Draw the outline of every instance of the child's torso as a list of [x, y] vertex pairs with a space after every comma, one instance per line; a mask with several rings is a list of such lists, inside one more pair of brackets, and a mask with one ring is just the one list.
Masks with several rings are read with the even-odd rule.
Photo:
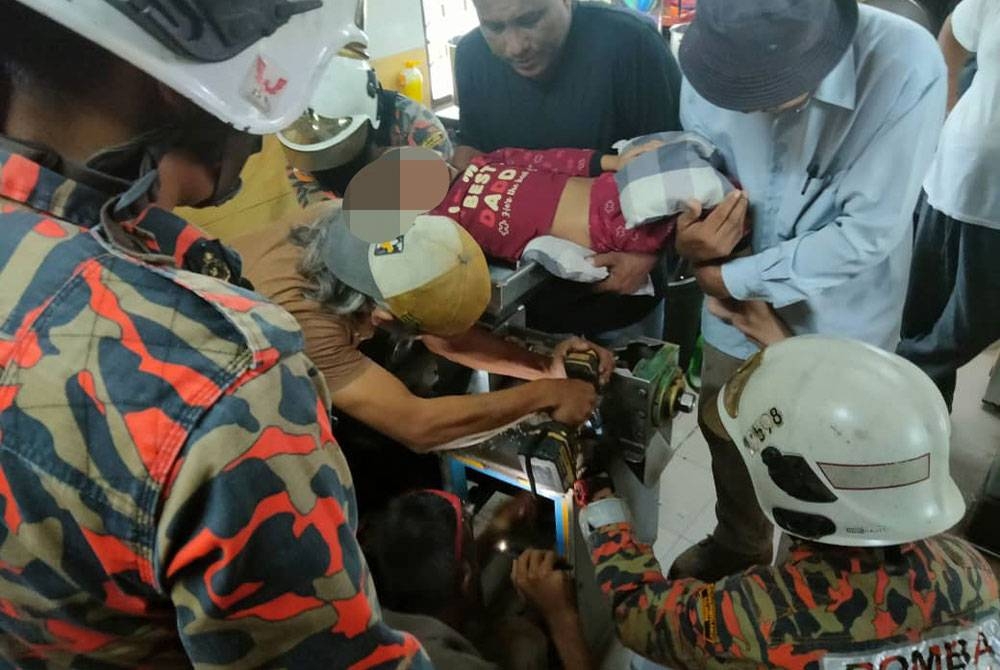
[[[501, 163], [483, 163], [475, 160], [452, 185], [445, 199], [432, 213], [447, 216], [455, 220], [472, 233], [487, 254], [511, 260], [519, 258], [525, 244], [533, 238], [547, 234], [551, 231], [565, 191], [571, 191], [574, 201], [579, 199], [580, 184], [592, 183], [592, 179], [571, 177], [565, 174], [522, 167], [514, 167]], [[585, 199], [582, 210], [585, 224], [589, 199]], [[573, 180], [574, 186], [567, 189], [567, 182]]]

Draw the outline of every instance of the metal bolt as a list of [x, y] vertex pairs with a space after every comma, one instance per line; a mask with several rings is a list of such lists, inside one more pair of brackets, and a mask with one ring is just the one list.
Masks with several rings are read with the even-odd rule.
[[695, 409], [697, 401], [697, 397], [695, 394], [688, 392], [684, 392], [678, 397], [676, 407], [677, 411], [685, 413], [692, 413]]

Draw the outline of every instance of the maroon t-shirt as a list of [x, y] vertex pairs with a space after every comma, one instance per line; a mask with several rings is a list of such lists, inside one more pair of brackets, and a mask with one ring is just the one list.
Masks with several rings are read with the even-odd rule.
[[591, 176], [600, 172], [599, 155], [592, 150], [576, 149], [557, 149], [536, 151], [517, 149], [502, 149], [474, 158], [468, 168], [452, 185], [445, 199], [430, 213], [450, 217], [467, 229], [488, 256], [513, 261], [519, 259], [527, 243], [536, 237], [548, 234], [551, 229], [561, 195], [569, 178]]

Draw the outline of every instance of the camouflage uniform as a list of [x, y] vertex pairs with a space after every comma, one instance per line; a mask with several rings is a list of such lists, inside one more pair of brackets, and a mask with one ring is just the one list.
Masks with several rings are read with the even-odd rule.
[[[426, 107], [394, 91], [381, 91], [379, 108], [392, 110], [388, 128], [378, 130], [379, 138], [375, 144], [386, 147], [422, 147], [432, 149], [448, 160], [453, 156], [454, 148], [446, 129], [436, 115]], [[300, 206], [306, 207], [317, 202], [334, 198], [333, 194], [322, 190], [312, 176], [289, 166], [288, 174]]]
[[105, 195], [59, 176], [23, 156], [0, 150], [0, 467], [0, 667], [160, 668], [179, 667], [424, 667], [428, 664], [414, 639], [384, 626], [355, 537], [356, 513], [350, 475], [330, 430], [322, 380], [302, 353], [302, 337], [292, 317], [233, 284], [177, 268], [201, 265], [221, 276], [238, 275], [238, 260], [218, 245], [213, 253], [197, 230], [162, 209], [150, 208], [135, 220], [121, 225], [100, 214]]
[[1000, 668], [1000, 611], [996, 579], [987, 563], [968, 543], [946, 534], [901, 547], [901, 562], [886, 561], [886, 549], [853, 549], [806, 543], [795, 545], [787, 562], [779, 567], [760, 566], [710, 585], [692, 578], [667, 581], [649, 547], [634, 540], [629, 524], [601, 527], [589, 538], [599, 584], [611, 597], [617, 628], [624, 644], [642, 655], [673, 668], [786, 668], [796, 670], [888, 670], [974, 668]]

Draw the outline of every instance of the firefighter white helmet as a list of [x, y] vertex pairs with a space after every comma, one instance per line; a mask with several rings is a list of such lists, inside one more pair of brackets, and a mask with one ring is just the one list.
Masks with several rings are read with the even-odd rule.
[[364, 0], [156, 0], [18, 0], [29, 7], [112, 52], [193, 101], [197, 105], [240, 130], [256, 134], [274, 133], [292, 123], [307, 107], [314, 88], [331, 57], [341, 51], [363, 55], [368, 41], [358, 24], [363, 22]]
[[353, 160], [365, 149], [371, 132], [378, 128], [379, 85], [375, 73], [366, 61], [339, 56], [331, 60], [316, 89], [307, 111], [289, 127], [277, 134], [293, 167], [308, 173], [339, 167]]
[[747, 466], [765, 516], [790, 534], [829, 544], [849, 546], [887, 546], [918, 540], [946, 531], [963, 518], [965, 502], [949, 471], [950, 416], [938, 390], [923, 372], [903, 358], [860, 342], [821, 336], [801, 336], [775, 344], [749, 359], [706, 407], [702, 420], [713, 430], [734, 440]]

